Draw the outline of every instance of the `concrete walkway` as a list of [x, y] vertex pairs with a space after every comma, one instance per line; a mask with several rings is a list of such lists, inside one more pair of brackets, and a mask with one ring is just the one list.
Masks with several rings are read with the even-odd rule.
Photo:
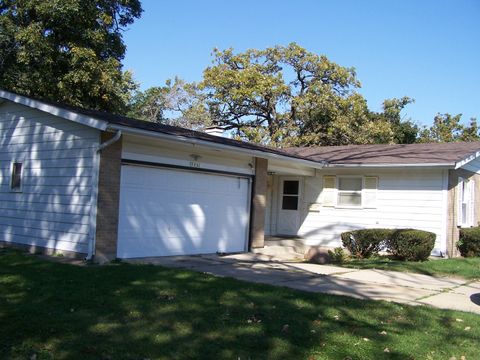
[[326, 265], [322, 265], [280, 260], [257, 254], [247, 253], [235, 255], [221, 256], [213, 255], [169, 257], [134, 259], [128, 261], [132, 263], [148, 263], [162, 265], [168, 267], [186, 268], [194, 271], [203, 272], [219, 276], [230, 277], [251, 282], [275, 285], [306, 291], [348, 296], [362, 299], [383, 300], [415, 305], [426, 304], [440, 308], [472, 312], [480, 314], [480, 281], [472, 282], [456, 278], [435, 277], [418, 274], [379, 270], [358, 270]]

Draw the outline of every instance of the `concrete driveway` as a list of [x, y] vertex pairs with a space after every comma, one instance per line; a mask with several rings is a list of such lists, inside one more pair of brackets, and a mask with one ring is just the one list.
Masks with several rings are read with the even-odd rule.
[[130, 259], [130, 263], [149, 263], [170, 267], [183, 268], [224, 277], [230, 277], [251, 282], [281, 286], [305, 291], [348, 296], [362, 299], [383, 300], [415, 305], [426, 304], [440, 308], [472, 312], [480, 314], [480, 281], [472, 282], [456, 278], [435, 277], [418, 274], [378, 270], [358, 270], [326, 265], [311, 264], [284, 260], [285, 261], [273, 260], [267, 256], [257, 254], [248, 253], [244, 254], [222, 256], [214, 255], [188, 256]]

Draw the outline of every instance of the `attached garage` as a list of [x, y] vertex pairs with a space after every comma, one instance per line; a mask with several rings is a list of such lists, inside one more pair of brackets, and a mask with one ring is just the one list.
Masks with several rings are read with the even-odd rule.
[[121, 177], [117, 257], [122, 258], [201, 254], [220, 252], [242, 252], [248, 250], [250, 187], [250, 178], [246, 176], [162, 167], [143, 166], [128, 164], [123, 164], [121, 170]]

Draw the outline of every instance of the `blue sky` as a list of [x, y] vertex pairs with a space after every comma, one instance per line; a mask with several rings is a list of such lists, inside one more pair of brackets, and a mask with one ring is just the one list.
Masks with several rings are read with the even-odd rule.
[[351, 0], [347, 1], [323, 0], [262, 0], [225, 1], [215, 0], [142, 0], [144, 14], [124, 34], [127, 50], [123, 68], [132, 70], [137, 81], [145, 88], [164, 84], [167, 79], [178, 76], [188, 81], [199, 81], [205, 68], [212, 63], [211, 51], [215, 47], [222, 49], [232, 47], [238, 52], [250, 48], [262, 48], [296, 42], [310, 51], [325, 55], [342, 66], [355, 67], [363, 88], [359, 90], [366, 98], [371, 109], [380, 110], [383, 99], [407, 95], [415, 99], [415, 103], [407, 107], [403, 115], [420, 124], [430, 124], [436, 112], [462, 113], [464, 122], [475, 116], [480, 122], [480, 0], [405, 0], [401, 1]]

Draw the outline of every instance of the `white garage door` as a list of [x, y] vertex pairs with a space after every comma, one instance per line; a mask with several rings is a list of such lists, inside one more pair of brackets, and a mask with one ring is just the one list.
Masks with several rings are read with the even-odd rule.
[[246, 252], [249, 215], [249, 178], [170, 169], [123, 165], [121, 179], [119, 225], [117, 255], [120, 258], [198, 254], [221, 252]]

